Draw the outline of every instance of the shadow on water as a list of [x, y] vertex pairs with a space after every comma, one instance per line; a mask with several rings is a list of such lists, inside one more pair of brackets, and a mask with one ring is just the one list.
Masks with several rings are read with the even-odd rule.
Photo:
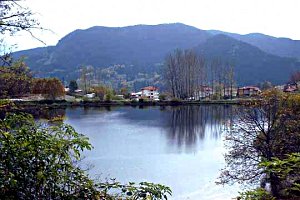
[[64, 108], [54, 108], [56, 109], [50, 108], [39, 108], [34, 107], [30, 108], [26, 108], [14, 110], [6, 111], [0, 111], [0, 119], [2, 119], [9, 113], [14, 113], [18, 114], [23, 113], [31, 114], [35, 119], [40, 119], [51, 120], [60, 119], [64, 119], [66, 115], [66, 109]]
[[213, 105], [205, 105], [203, 106], [184, 106], [168, 108], [163, 110], [170, 110], [170, 115], [166, 120], [166, 124], [165, 128], [169, 140], [172, 145], [176, 145], [178, 149], [185, 148], [185, 150], [192, 151], [196, 148], [198, 142], [204, 141], [205, 137], [209, 137], [217, 140], [221, 135], [221, 134], [230, 123], [233, 112], [233, 106]]

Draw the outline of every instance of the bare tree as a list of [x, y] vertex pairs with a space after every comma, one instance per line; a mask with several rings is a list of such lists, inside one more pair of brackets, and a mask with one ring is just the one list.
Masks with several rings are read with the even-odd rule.
[[7, 34], [13, 35], [17, 32], [24, 30], [27, 31], [33, 36], [32, 32], [30, 31], [33, 29], [41, 29], [39, 22], [34, 18], [34, 14], [29, 8], [25, 7], [20, 4], [21, 0], [0, 0], [0, 33], [3, 34], [9, 33]]
[[[22, 5], [23, 0], [0, 0], [0, 36], [9, 35], [13, 36], [16, 33], [22, 31], [26, 31], [34, 38], [43, 43], [45, 43], [35, 36], [32, 32], [33, 29], [42, 29], [38, 21], [34, 16], [34, 13], [28, 8]], [[3, 65], [11, 65], [12, 61], [10, 54], [10, 48], [7, 49], [3, 38], [0, 38], [0, 42], [1, 54], [0, 59]]]
[[290, 82], [296, 85], [299, 90], [298, 86], [299, 88], [298, 84], [299, 86], [298, 82], [300, 82], [300, 71], [297, 71], [293, 73], [292, 74], [290, 78]]
[[202, 76], [199, 74], [204, 72], [204, 66], [205, 62], [204, 59], [198, 56], [191, 50], [187, 50], [183, 51], [178, 49], [173, 53], [168, 55], [165, 60], [165, 73], [164, 71], [166, 81], [169, 88], [175, 98], [188, 99], [194, 97], [197, 89], [201, 80], [200, 80]]
[[300, 152], [299, 145], [300, 140], [299, 137], [299, 110], [300, 112], [298, 98], [290, 100], [294, 96], [287, 96], [275, 90], [271, 90], [264, 94], [262, 99], [252, 104], [241, 108], [237, 111], [238, 115], [234, 120], [233, 125], [227, 133], [226, 136], [226, 145], [229, 150], [225, 157], [226, 165], [225, 169], [223, 169], [218, 183], [233, 183], [238, 182], [244, 184], [256, 184], [261, 183], [262, 187], [267, 181], [270, 185], [272, 194], [278, 198], [281, 185], [278, 175], [275, 173], [267, 173], [258, 165], [263, 161], [270, 161], [275, 157], [280, 158], [284, 158], [287, 153]]

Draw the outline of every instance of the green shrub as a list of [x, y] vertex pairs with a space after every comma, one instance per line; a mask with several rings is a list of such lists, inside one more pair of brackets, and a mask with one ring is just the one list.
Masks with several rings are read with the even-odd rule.
[[167, 195], [171, 195], [171, 191], [168, 187], [158, 184], [143, 182], [139, 184], [130, 183], [124, 185], [114, 181], [110, 182], [98, 183], [88, 177], [88, 176], [76, 163], [82, 159], [81, 152], [84, 150], [90, 150], [92, 147], [87, 138], [83, 135], [78, 133], [69, 125], [59, 123], [55, 125], [37, 124], [31, 115], [25, 114], [9, 114], [2, 120], [0, 120], [0, 189], [1, 199], [9, 199], [13, 200], [22, 199], [102, 199], [110, 200], [117, 199], [167, 199]]
[[256, 189], [248, 191], [241, 193], [240, 192], [240, 197], [237, 199], [244, 200], [275, 200], [275, 199], [272, 195], [262, 188], [257, 188], [259, 189]]
[[8, 105], [12, 102], [11, 101], [6, 99], [0, 99], [0, 107]]

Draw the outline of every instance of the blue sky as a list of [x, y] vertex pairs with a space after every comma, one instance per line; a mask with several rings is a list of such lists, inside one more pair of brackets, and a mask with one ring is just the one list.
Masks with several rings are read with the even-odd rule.
[[[278, 37], [286, 37], [300, 40], [300, 28], [299, 24], [300, 14], [300, 0], [83, 0], [26, 0], [23, 4], [28, 6], [33, 11], [37, 13], [36, 17], [44, 28], [50, 29], [54, 32], [46, 31], [36, 31], [35, 34], [48, 45], [55, 45], [59, 39], [75, 29], [85, 29], [94, 26], [125, 26], [139, 24], [155, 24], [181, 22], [202, 29], [213, 29], [244, 34], [254, 32], [258, 32]], [[28, 49], [44, 45], [25, 33], [19, 33], [17, 37], [11, 38], [6, 38], [9, 44], [17, 43], [18, 47], [14, 50]]]

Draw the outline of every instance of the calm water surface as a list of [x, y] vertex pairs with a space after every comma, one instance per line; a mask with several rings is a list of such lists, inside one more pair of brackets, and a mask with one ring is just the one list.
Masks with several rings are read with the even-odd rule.
[[223, 135], [226, 124], [230, 123], [233, 108], [230, 106], [213, 106], [208, 106], [155, 107], [139, 108], [128, 107], [100, 108], [78, 108], [66, 110], [67, 123], [73, 126], [79, 132], [88, 136], [94, 148], [93, 150], [85, 153], [85, 163], [93, 166], [90, 172], [91, 176], [99, 176], [104, 179], [107, 177], [116, 179], [121, 182], [127, 182], [131, 181], [136, 182], [146, 181], [164, 184], [171, 187], [173, 194], [172, 199], [221, 199], [230, 199], [237, 194], [237, 187], [230, 187], [216, 186], [215, 181], [219, 174], [219, 170], [224, 166], [224, 161], [223, 154], [226, 152], [223, 146]]

